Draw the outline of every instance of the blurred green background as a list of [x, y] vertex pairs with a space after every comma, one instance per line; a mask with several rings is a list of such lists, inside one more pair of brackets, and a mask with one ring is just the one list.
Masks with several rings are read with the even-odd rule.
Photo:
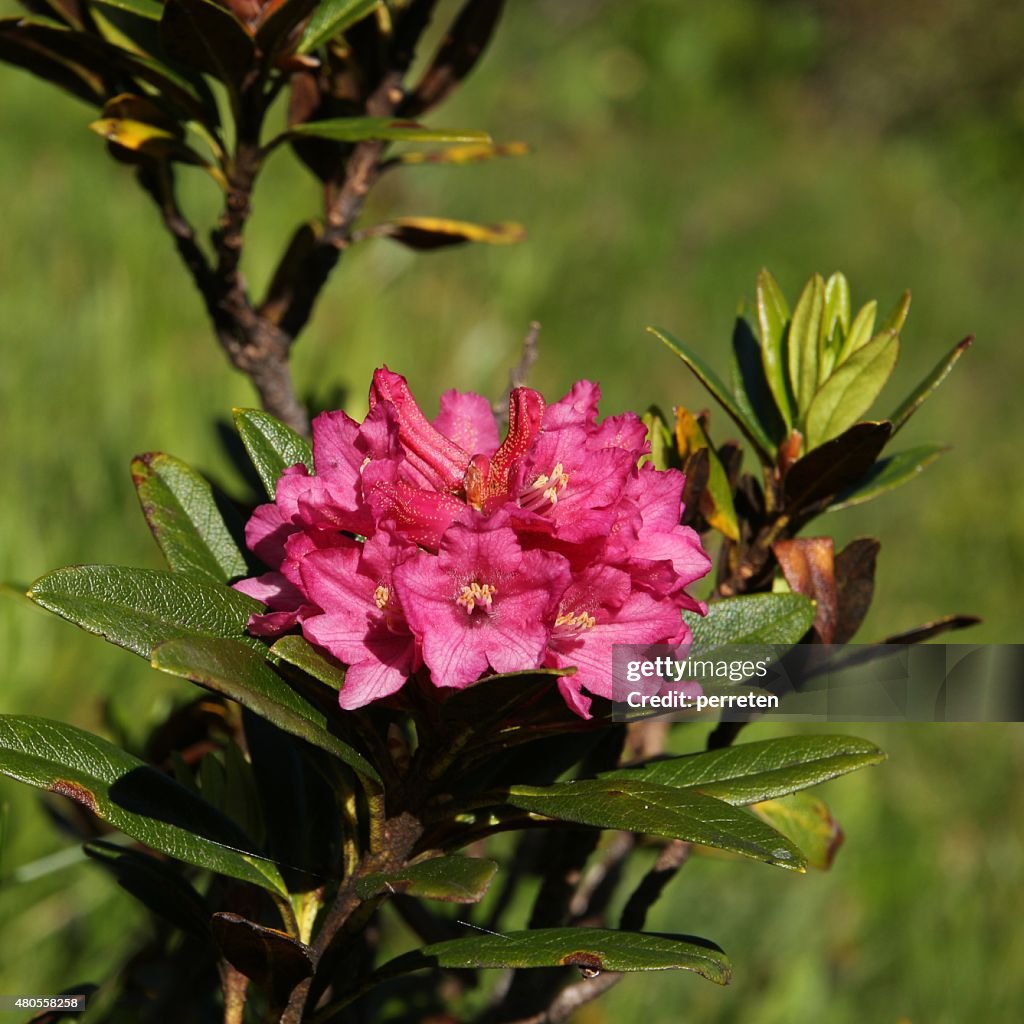
[[[1024, 428], [1024, 351], [1018, 333], [1024, 216], [1024, 8], [1001, 0], [867, 3], [640, 0], [512, 0], [491, 52], [465, 90], [433, 119], [438, 124], [488, 128], [499, 140], [527, 140], [532, 156], [470, 168], [414, 167], [388, 178], [365, 217], [416, 213], [525, 223], [530, 238], [517, 248], [472, 247], [419, 256], [380, 240], [348, 253], [294, 354], [298, 386], [323, 404], [338, 386], [360, 414], [371, 369], [382, 362], [407, 374], [427, 407], [446, 386], [500, 394], [529, 321], [543, 324], [534, 384], [555, 396], [581, 375], [602, 381], [606, 411], [708, 402], [683, 367], [642, 330], [647, 322], [665, 325], [724, 370], [733, 315], [765, 264], [792, 297], [811, 271], [845, 271], [857, 304], [875, 296], [887, 307], [906, 286], [915, 294], [899, 368], [877, 411], [884, 414], [955, 341], [972, 332], [978, 343], [904, 432], [904, 445], [948, 441], [953, 450], [902, 491], [817, 523], [842, 540], [869, 532], [883, 539], [876, 603], [860, 638], [871, 639], [953, 610], [984, 616], [966, 641], [1017, 641], [1024, 534], [1024, 494], [1018, 450]], [[127, 466], [135, 452], [166, 449], [209, 472], [240, 498], [246, 493], [219, 444], [215, 422], [253, 397], [213, 344], [199, 303], [147, 201], [86, 126], [90, 111], [40, 82], [0, 65], [0, 480], [0, 578], [20, 584], [66, 562], [159, 563], [134, 499]], [[717, 861], [689, 865], [651, 923], [716, 938], [735, 958], [737, 980], [725, 993], [683, 975], [629, 982], [587, 1012], [589, 1021], [948, 1022], [1014, 1020], [1024, 1000], [1024, 941], [1014, 913], [1024, 862], [1019, 783], [1024, 774], [1024, 730], [1015, 726], [867, 726], [855, 730], [891, 751], [890, 764], [824, 789], [849, 838], [832, 874], [803, 878]], [[4, 781], [0, 797], [9, 807], [0, 871], [0, 992], [48, 992], [98, 977], [117, 959], [122, 930], [145, 927], [130, 901], [88, 865], [20, 870], [72, 842], [53, 830], [35, 794]], [[14, 598], [0, 602], [1, 711], [47, 714], [99, 728], [106, 708], [134, 736], [183, 686]], [[281, 152], [257, 192], [247, 272], [257, 292], [266, 280], [282, 236], [317, 209], [314, 180]], [[189, 210], [209, 220], [218, 196], [199, 173], [186, 178]], [[725, 438], [729, 424], [714, 410], [713, 435]]]

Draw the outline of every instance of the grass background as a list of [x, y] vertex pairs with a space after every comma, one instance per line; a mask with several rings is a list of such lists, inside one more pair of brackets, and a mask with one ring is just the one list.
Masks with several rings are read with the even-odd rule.
[[[662, 323], [724, 369], [732, 317], [764, 264], [793, 296], [812, 270], [846, 272], [857, 303], [876, 296], [887, 307], [905, 286], [915, 295], [898, 372], [878, 406], [883, 415], [957, 339], [974, 332], [977, 344], [904, 432], [904, 445], [948, 441], [953, 450], [903, 491], [818, 523], [841, 539], [875, 533], [884, 541], [875, 605], [860, 638], [867, 640], [953, 610], [985, 616], [970, 641], [1018, 640], [1024, 497], [1018, 452], [1023, 425], [1020, 284], [1024, 165], [1024, 10], [1001, 0], [871, 3], [638, 0], [513, 0], [492, 50], [469, 86], [432, 120], [529, 142], [533, 156], [473, 168], [412, 168], [384, 183], [365, 218], [406, 213], [524, 222], [530, 238], [517, 248], [467, 248], [420, 257], [380, 240], [347, 254], [294, 358], [299, 387], [324, 404], [339, 387], [359, 414], [371, 368], [386, 360], [427, 397], [448, 386], [499, 394], [529, 320], [543, 324], [535, 384], [555, 396], [581, 375], [602, 381], [607, 413], [659, 403], [706, 406], [703, 392], [642, 327]], [[145, 199], [87, 129], [88, 110], [13, 69], [0, 67], [0, 477], [0, 579], [25, 583], [51, 568], [76, 561], [158, 565], [126, 472], [135, 452], [165, 449], [204, 469], [243, 497], [214, 425], [253, 396], [212, 343], [200, 305]], [[833, 873], [805, 879], [720, 861], [690, 864], [651, 925], [709, 935], [735, 956], [737, 981], [724, 993], [681, 975], [628, 984], [587, 1012], [590, 1020], [863, 1021], [1011, 1020], [1024, 999], [1023, 948], [1013, 904], [1024, 862], [1019, 806], [1024, 734], [1018, 726], [870, 726], [856, 730], [890, 750], [890, 764], [824, 790], [850, 837]], [[9, 809], [0, 870], [0, 992], [47, 992], [99, 976], [116, 960], [123, 933], [145, 926], [130, 904], [89, 865], [68, 866], [27, 882], [13, 871], [67, 846], [33, 793], [4, 781], [0, 796]], [[0, 602], [1, 711], [53, 715], [92, 728], [114, 717], [134, 736], [183, 686], [14, 598]], [[257, 192], [247, 273], [259, 292], [284, 234], [317, 209], [314, 181], [282, 151]], [[186, 179], [188, 207], [200, 221], [212, 217], [218, 196], [200, 175]], [[728, 425], [713, 411], [713, 434], [725, 438]]]

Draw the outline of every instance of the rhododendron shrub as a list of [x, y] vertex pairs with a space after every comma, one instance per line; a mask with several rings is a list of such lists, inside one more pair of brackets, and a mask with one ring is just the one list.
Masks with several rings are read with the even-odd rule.
[[610, 698], [613, 643], [684, 644], [691, 634], [680, 612], [705, 610], [685, 589], [708, 572], [711, 564], [694, 529], [680, 524], [684, 474], [643, 461], [650, 452], [646, 426], [633, 413], [598, 421], [599, 387], [580, 380], [564, 398], [548, 406], [538, 392], [522, 387], [510, 392], [507, 436], [500, 442], [491, 404], [480, 395], [448, 390], [432, 423], [422, 414], [403, 377], [384, 368], [374, 373], [368, 416], [359, 424], [342, 412], [323, 413], [312, 422], [312, 473], [302, 465], [289, 467], [276, 485], [275, 502], [256, 509], [246, 529], [246, 542], [271, 571], [234, 585], [271, 609], [250, 619], [249, 628], [257, 636], [276, 637], [298, 625], [304, 637], [349, 667], [339, 704], [350, 710], [397, 692], [417, 670], [438, 687], [465, 688], [489, 672], [506, 673], [547, 667], [576, 669], [557, 684], [573, 712], [589, 718], [590, 694]]

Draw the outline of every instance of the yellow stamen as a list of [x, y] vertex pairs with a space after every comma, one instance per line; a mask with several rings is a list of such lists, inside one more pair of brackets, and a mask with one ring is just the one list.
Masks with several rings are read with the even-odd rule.
[[555, 621], [555, 627], [566, 626], [572, 628], [584, 630], [592, 628], [596, 625], [596, 619], [592, 614], [582, 611], [575, 614], [571, 613], [565, 613], [558, 616]]
[[492, 585], [475, 582], [463, 586], [456, 603], [466, 609], [467, 613], [471, 613], [478, 604], [489, 609], [497, 589]]
[[544, 488], [543, 497], [553, 505], [557, 504], [559, 494], [567, 485], [569, 481], [569, 474], [564, 471], [563, 465], [559, 462], [555, 466], [550, 475], [542, 474], [537, 477], [531, 486], [534, 491]]
[[383, 610], [388, 603], [390, 596], [390, 592], [388, 587], [382, 584], [377, 586], [374, 592], [374, 601], [378, 609]]

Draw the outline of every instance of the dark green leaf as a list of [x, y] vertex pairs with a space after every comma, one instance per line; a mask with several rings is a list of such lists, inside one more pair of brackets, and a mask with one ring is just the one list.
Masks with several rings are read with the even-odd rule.
[[466, 0], [448, 31], [439, 49], [420, 80], [401, 107], [401, 114], [408, 116], [418, 116], [443, 102], [470, 73], [484, 52], [495, 30], [504, 6], [504, 0]]
[[774, 799], [756, 804], [751, 808], [762, 819], [792, 840], [803, 852], [807, 859], [808, 866], [823, 870], [829, 869], [844, 838], [843, 833], [826, 804], [814, 795], [802, 792], [780, 799]]
[[784, 433], [788, 433], [795, 420], [795, 412], [786, 372], [786, 346], [790, 313], [785, 299], [775, 279], [767, 269], [762, 269], [757, 276], [756, 295], [757, 316], [760, 330], [761, 356], [766, 380], [785, 425]]
[[182, 461], [162, 453], [148, 453], [133, 459], [131, 469], [141, 507], [152, 532], [170, 567], [177, 571], [194, 572], [222, 582], [248, 574], [246, 562], [226, 527], [218, 509], [209, 483]]
[[789, 378], [798, 413], [803, 413], [808, 407], [818, 387], [821, 335], [821, 323], [824, 311], [825, 291], [824, 281], [820, 274], [814, 274], [805, 286], [793, 311], [788, 334], [787, 354]]
[[797, 643], [812, 625], [815, 617], [814, 603], [800, 594], [755, 594], [728, 598], [709, 602], [707, 615], [702, 617], [693, 613], [683, 613], [693, 635], [692, 656], [699, 656], [718, 648], [735, 645], [787, 645]]
[[602, 828], [629, 830], [683, 840], [728, 851], [793, 870], [802, 871], [804, 867], [801, 854], [790, 842], [743, 810], [693, 790], [684, 790], [632, 778], [601, 778], [562, 783], [547, 787], [512, 786], [506, 801], [514, 807], [552, 818]]
[[383, 892], [395, 893], [456, 903], [475, 904], [485, 895], [497, 870], [497, 864], [490, 860], [451, 855], [413, 864], [399, 871], [370, 875], [356, 882], [356, 893], [367, 900]]
[[346, 671], [345, 667], [320, 651], [299, 635], [289, 635], [280, 638], [271, 646], [270, 654], [295, 667], [335, 690], [340, 690], [344, 683]]
[[302, 54], [308, 53], [325, 43], [371, 13], [382, 0], [324, 0], [314, 12], [298, 47], [298, 52]]
[[236, 641], [210, 638], [174, 640], [155, 647], [152, 652], [152, 667], [173, 675], [187, 678], [211, 690], [225, 695], [289, 733], [329, 752], [366, 777], [379, 781], [376, 771], [364, 757], [330, 732], [326, 716], [292, 689], [263, 659], [259, 653]]
[[430, 128], [413, 121], [393, 118], [351, 117], [306, 122], [296, 125], [289, 130], [289, 136], [312, 137], [350, 143], [371, 140], [405, 142], [492, 142], [488, 132], [473, 130]]
[[792, 512], [802, 511], [833, 498], [837, 494], [860, 483], [868, 472], [891, 436], [892, 426], [888, 421], [858, 423], [839, 436], [819, 446], [798, 460], [788, 471], [784, 484], [786, 507]]
[[891, 416], [894, 433], [902, 427], [920, 406], [942, 382], [959, 359], [974, 341], [973, 336], [968, 336], [956, 345], [952, 349], [914, 389]]
[[889, 379], [899, 354], [898, 335], [887, 333], [878, 335], [849, 358], [829, 378], [814, 395], [806, 414], [806, 438], [808, 451], [848, 430], [871, 405]]
[[178, 927], [200, 937], [208, 937], [210, 910], [205, 901], [175, 867], [151, 855], [123, 848], [109, 842], [93, 841], [84, 845], [85, 853], [112, 873], [120, 886], [154, 912]]
[[315, 972], [316, 960], [313, 951], [307, 946], [281, 931], [263, 926], [234, 913], [221, 912], [214, 915], [210, 923], [216, 943], [224, 957], [240, 972], [268, 991], [272, 1003], [282, 1006], [296, 986]]
[[259, 49], [266, 56], [273, 57], [291, 41], [295, 40], [294, 30], [317, 9], [321, 6], [322, 0], [283, 0], [259, 25], [256, 31], [256, 42]]
[[270, 499], [274, 500], [277, 481], [286, 468], [301, 463], [311, 470], [313, 465], [312, 449], [309, 442], [287, 426], [261, 410], [247, 409], [234, 409], [234, 421], [244, 445]]
[[771, 457], [768, 453], [771, 445], [758, 423], [747, 418], [718, 376], [699, 358], [670, 333], [660, 328], [649, 326], [645, 329], [657, 338], [685, 364], [733, 420], [764, 460], [771, 461]]
[[657, 760], [642, 766], [605, 773], [600, 777], [635, 779], [677, 788], [691, 787], [731, 805], [745, 805], [780, 797], [884, 760], [886, 755], [873, 743], [853, 737], [838, 735], [800, 735], [737, 745], [691, 755]]
[[257, 640], [247, 637], [245, 630], [249, 617], [265, 610], [262, 604], [230, 588], [195, 576], [176, 574], [168, 571], [97, 565], [68, 567], [54, 571], [36, 581], [28, 591], [28, 597], [41, 606], [110, 641], [148, 659], [154, 646], [166, 640], [195, 637], [234, 637], [257, 647], [263, 646]]
[[777, 443], [783, 438], [785, 428], [768, 384], [765, 378], [760, 347], [750, 325], [744, 317], [737, 317], [732, 336], [732, 386], [736, 405], [748, 422], [761, 428], [762, 441], [773, 462]]
[[44, 46], [27, 29], [23, 19], [0, 19], [0, 61], [22, 68], [91, 105], [102, 106], [107, 94], [102, 78], [89, 69]]
[[125, 11], [150, 20], [157, 21], [161, 19], [163, 11], [163, 4], [157, 0], [92, 0], [102, 6], [106, 6]]
[[253, 40], [241, 23], [227, 9], [207, 0], [166, 0], [160, 24], [161, 41], [168, 56], [212, 75], [235, 91], [239, 89], [244, 79], [254, 66], [255, 52]]
[[385, 977], [429, 967], [457, 968], [526, 968], [574, 966], [588, 972], [607, 971], [623, 972], [674, 969], [690, 970], [717, 984], [728, 984], [731, 974], [729, 961], [719, 948], [711, 943], [688, 936], [676, 936], [586, 928], [555, 928], [513, 932], [491, 935], [475, 935], [430, 945], [385, 964], [380, 973]]
[[103, 739], [69, 725], [36, 717], [1, 715], [0, 720], [0, 772], [25, 783], [73, 799], [122, 832], [152, 848], [190, 864], [283, 893], [285, 888], [275, 865], [253, 853], [251, 841], [223, 816], [165, 775]]
[[836, 502], [828, 507], [830, 512], [864, 503], [909, 481], [949, 449], [945, 446], [927, 445], [897, 453], [875, 463], [859, 484], [841, 493]]

